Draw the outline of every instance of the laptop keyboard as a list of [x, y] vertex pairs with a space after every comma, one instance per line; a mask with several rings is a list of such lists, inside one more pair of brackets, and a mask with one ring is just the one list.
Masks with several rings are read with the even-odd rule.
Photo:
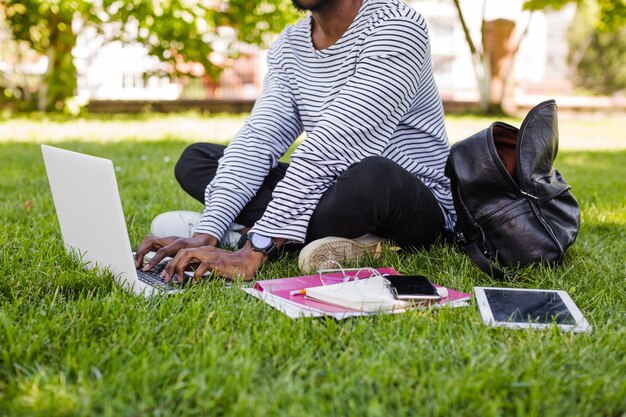
[[177, 280], [178, 275], [175, 275], [173, 279], [168, 283], [160, 275], [161, 271], [162, 272], [166, 265], [165, 263], [161, 263], [156, 265], [152, 270], [148, 271], [144, 271], [138, 268], [137, 273], [139, 280], [151, 286], [167, 290], [172, 290], [179, 289], [183, 286], [188, 283], [189, 279], [188, 277], [185, 277], [182, 284], [179, 284]]
[[[161, 262], [154, 267], [149, 271], [144, 271], [141, 269], [137, 269], [138, 279], [143, 282], [154, 287], [164, 290], [178, 290], [192, 282], [191, 276], [185, 276], [182, 284], [179, 284], [177, 279], [179, 275], [175, 274], [173, 279], [168, 283], [159, 275], [164, 269], [168, 262]], [[225, 288], [230, 288], [232, 284], [229, 280], [224, 283]], [[207, 280], [211, 277], [210, 273], [204, 274], [203, 280]]]

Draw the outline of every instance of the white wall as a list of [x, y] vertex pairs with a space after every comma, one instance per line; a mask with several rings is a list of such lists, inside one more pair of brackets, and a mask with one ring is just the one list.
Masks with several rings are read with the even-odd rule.
[[[514, 80], [521, 90], [528, 86], [546, 81], [562, 80], [567, 77], [567, 30], [575, 11], [575, 6], [571, 5], [557, 12], [534, 12], [531, 19], [529, 12], [522, 11], [522, 0], [489, 0], [485, 12], [485, 18], [489, 20], [501, 18], [512, 20], [517, 23], [516, 33], [520, 35], [530, 19], [530, 27], [519, 49], [514, 70]], [[435, 65], [435, 74], [443, 97], [460, 99], [477, 97], [476, 82], [470, 54], [456, 10], [451, 0], [410, 0], [409, 4], [424, 15], [429, 24], [433, 58]], [[480, 27], [483, 1], [479, 0], [461, 0], [461, 7], [475, 43], [480, 44]], [[445, 68], [439, 68], [437, 62], [447, 61]]]

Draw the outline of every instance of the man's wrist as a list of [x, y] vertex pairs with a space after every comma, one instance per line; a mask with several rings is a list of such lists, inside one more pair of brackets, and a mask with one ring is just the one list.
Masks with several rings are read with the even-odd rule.
[[202, 233], [194, 233], [192, 238], [201, 240], [204, 244], [203, 246], [217, 246], [219, 241], [217, 238], [211, 235]]
[[240, 249], [245, 253], [248, 258], [252, 260], [257, 270], [267, 261], [268, 257], [265, 253], [254, 250], [251, 245], [250, 241], [246, 241], [245, 245]]
[[280, 245], [276, 238], [270, 237], [263, 234], [251, 231], [246, 234], [246, 239], [250, 244], [252, 251], [260, 252], [266, 255], [268, 259], [273, 259], [277, 256], [279, 247], [282, 245], [283, 242], [281, 238]]

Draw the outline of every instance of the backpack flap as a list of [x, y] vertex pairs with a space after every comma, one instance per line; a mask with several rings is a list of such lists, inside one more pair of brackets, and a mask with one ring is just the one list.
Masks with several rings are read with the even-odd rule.
[[[523, 190], [536, 196], [543, 193], [551, 194], [549, 187], [550, 182], [546, 183], [547, 187], [540, 185], [536, 188], [533, 179], [550, 176], [553, 169], [553, 162], [558, 152], [558, 126], [555, 100], [550, 100], [540, 104], [532, 109], [524, 120], [520, 129], [516, 156], [518, 168], [518, 179]], [[552, 191], [556, 193], [563, 189], [563, 185], [553, 184], [557, 187]]]
[[528, 114], [521, 127], [517, 155], [517, 162], [519, 166], [518, 179], [520, 183], [520, 188], [535, 198], [535, 205], [538, 218], [543, 222], [549, 235], [561, 249], [561, 256], [556, 259], [547, 258], [552, 261], [561, 259], [564, 251], [576, 240], [580, 224], [580, 209], [578, 203], [570, 191], [570, 187], [557, 170], [552, 167], [558, 152], [558, 130], [557, 107], [554, 100], [549, 100], [538, 105]]

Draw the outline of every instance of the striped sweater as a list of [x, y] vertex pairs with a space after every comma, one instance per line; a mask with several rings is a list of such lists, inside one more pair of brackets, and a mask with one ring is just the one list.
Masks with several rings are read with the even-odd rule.
[[268, 71], [262, 91], [249, 118], [225, 151], [214, 179], [207, 187], [205, 195], [205, 211], [195, 231], [221, 238], [230, 224], [256, 193], [268, 172], [302, 132], [307, 136], [291, 156], [290, 165], [283, 180], [275, 187], [273, 198], [262, 217], [252, 229], [264, 235], [303, 242], [310, 218], [322, 196], [349, 166], [369, 156], [383, 156], [394, 161], [417, 177], [432, 190], [444, 214], [446, 228], [453, 229], [455, 219], [449, 181], [444, 175], [444, 167], [449, 151], [441, 102], [433, 77], [427, 25], [423, 17], [400, 0], [365, 0], [349, 28], [336, 43], [326, 49], [316, 51], [311, 40], [311, 15], [284, 30], [268, 53]]

